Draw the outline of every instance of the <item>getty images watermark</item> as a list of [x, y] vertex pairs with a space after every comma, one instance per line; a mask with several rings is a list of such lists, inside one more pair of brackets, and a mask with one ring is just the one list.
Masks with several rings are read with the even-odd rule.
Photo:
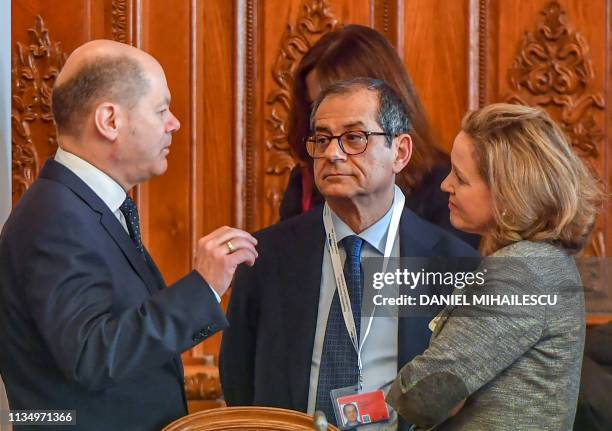
[[427, 293], [416, 296], [408, 294], [400, 294], [396, 296], [387, 297], [381, 292], [373, 296], [373, 303], [377, 306], [388, 306], [418, 305], [422, 306], [439, 305], [445, 306], [450, 305], [484, 305], [488, 306], [501, 305], [556, 305], [558, 300], [558, 294], [505, 294], [479, 293], [473, 292], [469, 295], [458, 292], [467, 286], [476, 287], [482, 287], [485, 283], [485, 277], [488, 270], [473, 272], [431, 272], [422, 270], [416, 273], [405, 269], [397, 269], [393, 272], [377, 272], [373, 274], [372, 288], [379, 291], [388, 286], [405, 286], [412, 290], [421, 285], [428, 286], [454, 286], [456, 290], [452, 293], [444, 294]]
[[[383, 258], [367, 258], [363, 260], [364, 284], [363, 312], [379, 317], [384, 316], [429, 316], [445, 306], [457, 307], [453, 314], [461, 317], [462, 307], [480, 307], [482, 316], [505, 314], [524, 315], [529, 307], [564, 307], [576, 301], [584, 304], [584, 291], [582, 281], [571, 268], [577, 263], [570, 257], [548, 258], [533, 257], [527, 258], [503, 257], [473, 258], [424, 258], [390, 258], [385, 267]], [[473, 316], [472, 310], [465, 315]]]

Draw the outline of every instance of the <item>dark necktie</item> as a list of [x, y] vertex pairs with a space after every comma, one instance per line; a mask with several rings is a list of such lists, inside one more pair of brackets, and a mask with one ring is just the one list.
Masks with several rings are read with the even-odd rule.
[[[348, 333], [342, 313], [338, 293], [336, 288], [332, 302], [327, 323], [321, 358], [317, 390], [316, 409], [324, 412], [329, 422], [336, 424], [335, 416], [330, 395], [331, 390], [358, 384], [358, 377], [359, 373], [357, 355]], [[363, 278], [360, 260], [363, 239], [353, 235], [345, 238], [341, 241], [346, 253], [346, 258], [344, 266], [344, 274], [350, 299], [358, 340], [360, 332], [362, 298], [363, 288]]]
[[136, 206], [133, 200], [128, 196], [126, 198], [120, 207], [120, 210], [124, 215], [130, 236], [138, 250], [139, 250], [143, 257], [145, 256], [144, 249], [141, 239], [138, 211]]

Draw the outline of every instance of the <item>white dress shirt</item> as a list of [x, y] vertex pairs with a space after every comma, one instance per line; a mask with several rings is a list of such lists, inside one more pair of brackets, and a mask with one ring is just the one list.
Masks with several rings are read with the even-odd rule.
[[[386, 393], [389, 388], [388, 384], [394, 380], [398, 372], [398, 321], [396, 317], [374, 317], [371, 329], [363, 347], [362, 354], [363, 392], [368, 392], [382, 388]], [[315, 410], [320, 363], [329, 313], [336, 288], [329, 248], [325, 246], [324, 251], [317, 320], [311, 366], [307, 413], [313, 415]], [[338, 243], [348, 236], [356, 235], [364, 240], [361, 255], [361, 259], [369, 257], [383, 257], [393, 208], [393, 204], [385, 215], [378, 221], [358, 235], [332, 211], [331, 212]], [[396, 420], [392, 417], [392, 423], [379, 425], [375, 424], [361, 426], [358, 430], [391, 430], [397, 427]], [[363, 338], [370, 316], [361, 316], [361, 337]], [[399, 234], [395, 239], [391, 257], [399, 257]], [[341, 243], [338, 248], [343, 266], [346, 258], [346, 254]]]
[[56, 162], [60, 163], [71, 171], [76, 175], [104, 202], [119, 221], [129, 236], [129, 231], [123, 214], [119, 209], [128, 195], [118, 183], [105, 173], [86, 161], [77, 156], [58, 147], [57, 151], [54, 158]]

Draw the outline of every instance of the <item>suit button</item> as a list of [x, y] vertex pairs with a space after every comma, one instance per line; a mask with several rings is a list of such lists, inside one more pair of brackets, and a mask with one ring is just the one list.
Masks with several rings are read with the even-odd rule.
[[205, 330], [201, 330], [193, 336], [193, 341], [197, 342], [201, 341], [205, 338], [208, 337], [209, 333]]

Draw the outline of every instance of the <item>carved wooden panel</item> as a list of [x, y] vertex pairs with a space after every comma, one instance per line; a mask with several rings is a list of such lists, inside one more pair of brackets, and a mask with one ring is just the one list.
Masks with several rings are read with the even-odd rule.
[[111, 29], [112, 39], [119, 42], [131, 44], [130, 22], [132, 1], [122, 0], [112, 0], [111, 5]]
[[401, 57], [403, 57], [404, 51], [404, 20], [405, 0], [375, 0], [372, 9], [373, 15], [371, 20], [374, 28], [385, 36], [397, 50]]
[[235, 225], [250, 231], [254, 230], [257, 199], [257, 184], [258, 174], [256, 166], [257, 146], [257, 106], [259, 99], [256, 89], [256, 82], [259, 72], [259, 64], [257, 60], [259, 44], [258, 38], [259, 6], [258, 0], [236, 0], [235, 19], [235, 55], [234, 59], [235, 81], [234, 85], [235, 115], [234, 143], [236, 164], [234, 173], [235, 183], [234, 193], [235, 211]]
[[66, 56], [60, 43], [52, 40], [41, 16], [37, 15], [34, 26], [28, 29], [28, 42], [16, 41], [13, 55], [12, 78], [12, 106], [11, 119], [13, 131], [12, 140], [12, 169], [13, 205], [37, 177], [39, 168], [43, 161], [57, 149], [57, 134], [51, 108], [51, 91], [57, 76], [65, 61]]
[[[604, 56], [606, 42], [605, 1], [582, 2], [541, 0], [519, 6], [507, 1], [490, 2], [482, 23], [487, 26], [487, 51], [484, 57], [487, 61], [480, 87], [485, 93], [486, 102], [505, 101], [543, 107], [561, 125], [578, 154], [607, 182], [609, 175], [606, 171], [605, 148], [605, 96], [607, 92], [605, 74], [609, 69]], [[606, 212], [598, 221], [591, 245], [587, 251], [589, 255], [606, 256], [609, 241], [608, 216]]]
[[12, 159], [13, 205], [36, 178], [40, 168], [47, 158], [54, 154], [57, 147], [57, 135], [51, 111], [51, 91], [56, 77], [70, 52], [76, 47], [90, 39], [102, 37], [110, 37], [105, 28], [106, 17], [104, 12], [106, 7], [110, 7], [110, 0], [93, 0], [89, 2], [83, 2], [79, 0], [66, 0], [59, 9], [51, 2], [41, 1], [16, 1], [12, 1], [12, 105], [11, 118], [13, 131], [12, 136]]
[[603, 121], [604, 97], [603, 92], [594, 90], [591, 85], [595, 75], [587, 43], [584, 37], [569, 26], [566, 13], [559, 3], [551, 2], [541, 13], [541, 19], [535, 31], [526, 33], [522, 39], [520, 47], [508, 74], [512, 93], [505, 99], [509, 102], [543, 107], [559, 122], [575, 150], [584, 158], [590, 161], [600, 156], [599, 144], [603, 137], [603, 131], [600, 125]]
[[[534, 31], [525, 33], [521, 41], [520, 47], [508, 74], [511, 92], [505, 101], [543, 107], [560, 124], [576, 152], [595, 170], [601, 174], [601, 145], [604, 134], [602, 126], [604, 122], [604, 93], [595, 87], [595, 73], [589, 47], [585, 37], [570, 26], [566, 12], [558, 2], [552, 1], [540, 13], [541, 17]], [[603, 220], [599, 220], [590, 248], [585, 252], [590, 255], [605, 256], [606, 250], [602, 224]]]
[[278, 219], [279, 208], [283, 193], [287, 183], [290, 170], [296, 165], [291, 153], [287, 138], [287, 130], [289, 115], [291, 108], [291, 91], [293, 84], [293, 75], [302, 57], [322, 35], [335, 29], [339, 23], [332, 13], [329, 1], [325, 0], [311, 0], [303, 3], [296, 22], [287, 24], [286, 28], [281, 38], [279, 51], [272, 69], [272, 74], [275, 86], [267, 96], [266, 103], [269, 107], [270, 111], [266, 118], [266, 140], [265, 197], [268, 204], [269, 215], [263, 223], [270, 224]]
[[469, 13], [469, 1], [441, 0], [434, 3], [428, 0], [412, 0], [405, 3], [403, 59], [412, 78], [429, 118], [433, 134], [439, 147], [449, 151], [460, 126], [461, 119], [468, 109], [468, 69]]
[[[542, 107], [561, 125], [575, 150], [602, 180], [606, 189], [610, 188], [610, 153], [607, 149], [611, 119], [608, 110], [610, 94], [610, 60], [606, 53], [610, 52], [609, 23], [606, 18], [612, 4], [606, 0], [583, 2], [571, 0], [541, 0], [519, 3], [506, 0], [480, 0], [481, 17], [478, 28], [481, 45], [485, 50], [479, 52], [480, 69], [478, 91], [481, 103], [504, 101]], [[600, 271], [595, 278], [589, 276], [586, 282], [588, 310], [593, 313], [612, 311], [612, 291]], [[591, 243], [584, 253], [588, 256], [605, 257], [611, 253], [612, 230], [608, 204], [598, 219]], [[588, 301], [590, 288], [601, 290], [597, 301]]]
[[[234, 197], [233, 192], [234, 183], [233, 178], [237, 165], [232, 144], [234, 137], [234, 93], [232, 80], [234, 64], [232, 52], [234, 45], [234, 5], [230, 2], [211, 2], [206, 5], [197, 4], [192, 16], [197, 17], [192, 38], [196, 55], [195, 66], [194, 88], [191, 96], [196, 140], [192, 142], [195, 154], [192, 158], [194, 171], [193, 208], [195, 218], [192, 230], [192, 241], [195, 247], [195, 241], [205, 234], [220, 226], [233, 224]], [[199, 345], [193, 352], [199, 363], [213, 361], [219, 349], [221, 334]]]

